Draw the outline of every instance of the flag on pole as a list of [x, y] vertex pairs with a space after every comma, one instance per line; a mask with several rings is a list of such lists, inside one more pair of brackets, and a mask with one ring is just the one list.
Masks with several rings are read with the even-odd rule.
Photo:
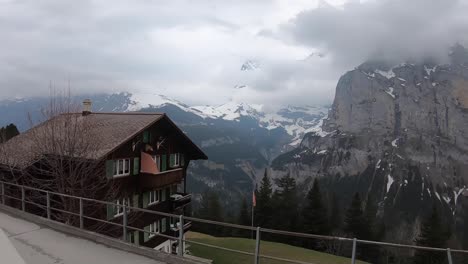
[[253, 195], [252, 200], [253, 207], [256, 207], [256, 198], [255, 191], [253, 191]]

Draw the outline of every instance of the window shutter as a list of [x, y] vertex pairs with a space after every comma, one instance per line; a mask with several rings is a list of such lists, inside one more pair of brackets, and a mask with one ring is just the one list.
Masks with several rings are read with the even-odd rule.
[[161, 222], [162, 228], [161, 227], [162, 233], [164, 233], [166, 232], [166, 218], [163, 218]]
[[149, 143], [149, 137], [150, 139], [149, 131], [144, 131], [143, 134], [143, 143]]
[[107, 220], [109, 220], [113, 219], [115, 214], [114, 209], [116, 207], [112, 206], [114, 205], [106, 204], [107, 210]]
[[143, 208], [147, 208], [148, 207], [149, 199], [149, 192], [144, 192], [143, 195]]
[[182, 152], [180, 155], [180, 165], [183, 166], [185, 165], [185, 156]]
[[133, 202], [132, 206], [138, 208], [139, 208], [139, 203], [138, 198], [139, 200], [139, 196], [138, 194], [134, 194], [133, 197]]
[[166, 171], [167, 163], [167, 158], [165, 153], [163, 156], [162, 154], [161, 161], [162, 159], [161, 172]]
[[166, 189], [162, 189], [162, 196], [161, 200], [164, 202], [166, 199]]
[[112, 178], [114, 173], [114, 167], [115, 165], [114, 160], [107, 160], [106, 163], [106, 177], [108, 178]]
[[170, 154], [170, 166], [171, 168], [174, 167], [175, 163], [175, 154]]
[[136, 157], [135, 159], [134, 157], [133, 171], [133, 175], [137, 175], [139, 174], [140, 158]]
[[144, 242], [147, 242], [149, 239], [149, 234], [148, 232], [150, 231], [150, 227], [149, 226], [145, 226], [144, 229], [145, 233], [144, 231]]

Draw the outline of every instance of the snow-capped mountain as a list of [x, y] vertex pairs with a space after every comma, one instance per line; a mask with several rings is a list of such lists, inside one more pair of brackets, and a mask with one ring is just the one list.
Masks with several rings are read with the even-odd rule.
[[189, 106], [179, 101], [163, 95], [153, 94], [124, 94], [129, 97], [131, 102], [126, 111], [139, 111], [143, 109], [160, 109], [169, 106], [175, 107], [185, 112], [193, 114], [203, 119], [218, 119], [239, 122], [243, 119], [250, 119], [258, 123], [258, 126], [269, 130], [278, 129], [284, 129], [291, 138], [290, 146], [295, 146], [299, 144], [304, 134], [313, 131], [320, 131], [322, 119], [326, 117], [329, 107], [325, 106], [287, 106], [275, 112], [264, 112], [262, 105], [255, 104], [239, 103], [231, 101], [217, 106]]
[[260, 64], [256, 61], [252, 60], [248, 60], [240, 67], [241, 71], [252, 71], [256, 70], [260, 68]]
[[[121, 93], [110, 95], [106, 94], [77, 97], [75, 101], [79, 104], [85, 98], [90, 98], [93, 103], [93, 111], [109, 112], [134, 111], [143, 111], [164, 112], [199, 146], [206, 152], [210, 160], [192, 162], [188, 177], [189, 191], [195, 194], [201, 193], [208, 187], [216, 187], [227, 203], [234, 203], [248, 191], [252, 188], [252, 181], [261, 178], [264, 170], [274, 158], [298, 145], [306, 132], [318, 130], [319, 125], [326, 116], [328, 108], [321, 106], [287, 106], [275, 112], [265, 112], [262, 105], [233, 102], [228, 102], [214, 106], [190, 106], [182, 102], [162, 95], [146, 93], [138, 94]], [[13, 100], [0, 102], [0, 126], [15, 122], [22, 132], [30, 127], [27, 117], [27, 113], [35, 114], [35, 120], [40, 120], [39, 112], [42, 106], [47, 105], [48, 98], [28, 98], [30, 99]]]

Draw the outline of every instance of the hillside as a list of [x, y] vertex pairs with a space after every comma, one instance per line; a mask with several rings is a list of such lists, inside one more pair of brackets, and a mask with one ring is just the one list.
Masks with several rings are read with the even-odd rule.
[[[350, 259], [336, 256], [302, 248], [274, 242], [261, 241], [261, 254], [281, 258], [289, 259], [317, 264], [346, 264], [350, 263]], [[195, 256], [213, 260], [215, 264], [228, 264], [253, 263], [253, 258], [249, 256], [210, 248], [198, 245], [188, 243], [188, 251]], [[244, 251], [253, 253], [255, 248], [255, 240], [242, 238], [224, 237], [216, 237], [194, 232], [190, 232], [186, 234], [186, 239], [207, 244], [225, 247], [226, 248]], [[261, 258], [261, 263], [270, 264], [279, 264], [285, 262], [265, 258]], [[356, 263], [364, 264], [366, 262], [358, 261]]]

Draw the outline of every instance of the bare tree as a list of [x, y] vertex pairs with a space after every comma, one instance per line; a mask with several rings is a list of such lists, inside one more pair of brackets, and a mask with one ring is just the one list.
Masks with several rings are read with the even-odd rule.
[[[120, 189], [116, 182], [106, 178], [105, 167], [105, 162], [102, 158], [102, 143], [103, 137], [85, 115], [81, 113], [81, 106], [73, 101], [69, 93], [64, 95], [55, 93], [51, 98], [48, 105], [41, 110], [43, 122], [27, 132], [27, 142], [21, 142], [22, 152], [27, 151], [26, 156], [35, 160], [31, 165], [19, 170], [16, 161], [7, 163], [10, 180], [17, 183], [53, 192], [74, 196], [113, 201]], [[60, 210], [52, 210], [52, 217], [56, 220], [69, 224], [77, 225], [79, 220], [78, 216], [66, 212], [79, 213], [79, 200], [74, 198], [50, 194], [51, 206]], [[84, 202], [84, 210], [91, 213], [104, 211], [105, 205], [91, 202]], [[9, 159], [10, 154], [16, 152], [11, 148], [18, 147], [14, 144], [7, 144], [0, 151], [4, 159]], [[28, 196], [29, 200], [33, 202], [44, 201], [44, 193], [29, 191]], [[92, 229], [96, 230], [104, 225], [93, 223]], [[29, 117], [31, 128], [38, 122]]]

